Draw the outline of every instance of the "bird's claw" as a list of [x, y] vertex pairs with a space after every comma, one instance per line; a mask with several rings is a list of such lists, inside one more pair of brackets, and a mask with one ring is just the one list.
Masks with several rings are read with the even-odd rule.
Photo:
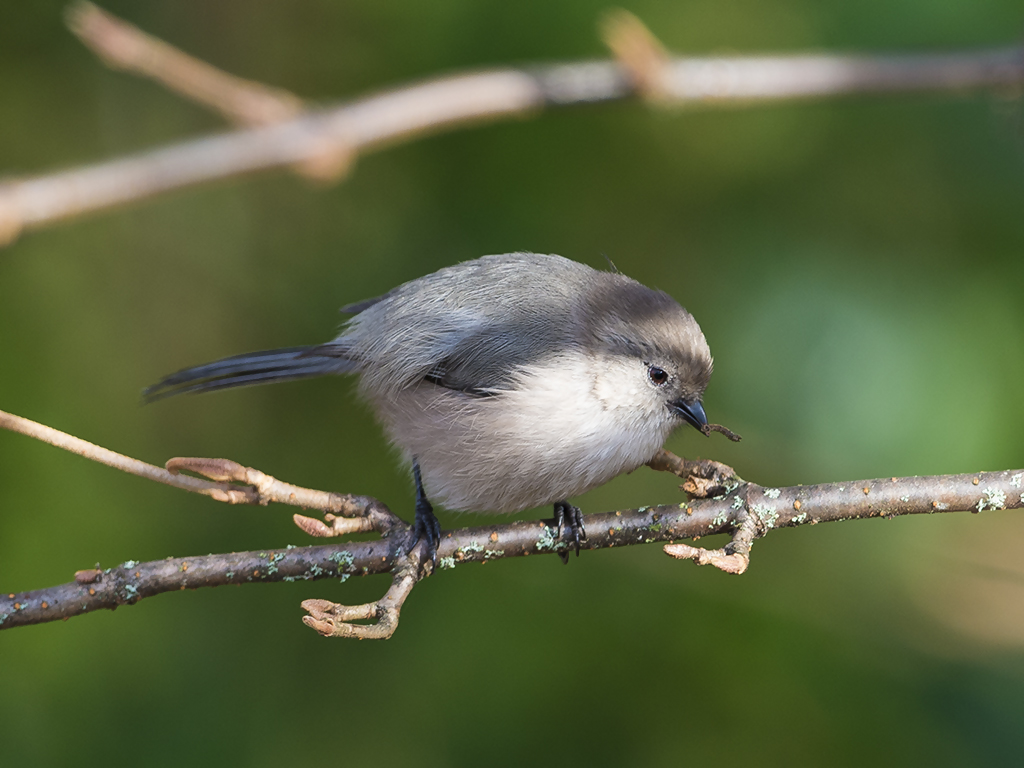
[[437, 552], [441, 539], [441, 528], [438, 520], [429, 504], [422, 506], [418, 502], [414, 522], [410, 532], [409, 552], [422, 540], [426, 549], [427, 559], [431, 560], [436, 568], [438, 557]]
[[[578, 558], [582, 542], [587, 539], [581, 510], [567, 502], [563, 501], [554, 505], [556, 516], [558, 539], [563, 538], [563, 533], [567, 533], [569, 540], [573, 547]], [[568, 562], [568, 552], [559, 552], [564, 564]]]
[[416, 491], [415, 517], [410, 536], [409, 552], [422, 540], [425, 542], [426, 554], [436, 569], [438, 558], [437, 551], [441, 537], [441, 529], [432, 507], [427, 497], [423, 486], [421, 472], [418, 462], [414, 458], [412, 468]]

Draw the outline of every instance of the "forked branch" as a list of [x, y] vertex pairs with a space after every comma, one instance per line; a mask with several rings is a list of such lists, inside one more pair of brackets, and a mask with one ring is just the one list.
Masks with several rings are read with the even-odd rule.
[[[112, 568], [79, 570], [73, 582], [41, 590], [0, 595], [0, 629], [49, 622], [105, 608], [111, 609], [168, 591], [220, 585], [333, 578], [345, 581], [353, 575], [392, 574], [392, 586], [378, 602], [349, 607], [320, 599], [304, 600], [305, 624], [328, 636], [386, 639], [396, 630], [401, 607], [417, 581], [430, 573], [431, 563], [422, 563], [420, 547], [409, 550], [409, 526], [373, 498], [309, 490], [278, 481], [262, 472], [222, 459], [174, 459], [167, 463], [173, 473], [129, 458], [0, 411], [0, 426], [40, 439], [119, 469], [200, 493], [228, 503], [283, 503], [321, 511], [325, 521], [299, 514], [293, 516], [300, 529], [317, 537], [334, 537], [357, 531], [377, 531], [383, 535], [377, 540], [161, 560], [145, 563], [127, 561]], [[741, 573], [749, 566], [752, 543], [774, 529], [853, 519], [960, 511], [977, 512], [1024, 507], [1024, 470], [941, 476], [894, 478], [771, 489], [741, 480], [729, 467], [713, 461], [686, 461], [663, 450], [649, 465], [685, 478], [683, 489], [700, 497], [682, 503], [587, 515], [585, 549], [593, 550], [666, 541], [665, 551], [673, 556], [715, 566], [730, 573]], [[440, 571], [471, 563], [569, 551], [570, 543], [559, 539], [555, 519], [479, 526], [444, 532], [438, 551]], [[721, 550], [707, 550], [673, 542], [679, 539], [695, 539], [716, 534], [729, 534], [732, 540]], [[204, 474], [209, 481], [175, 474], [183, 470]]]

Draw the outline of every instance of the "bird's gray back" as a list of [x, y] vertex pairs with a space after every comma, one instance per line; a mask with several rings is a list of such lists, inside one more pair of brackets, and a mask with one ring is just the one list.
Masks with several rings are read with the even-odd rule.
[[484, 257], [448, 267], [395, 288], [358, 313], [330, 345], [359, 364], [363, 388], [376, 393], [395, 393], [426, 376], [434, 376], [445, 386], [455, 389], [500, 389], [514, 370], [539, 356], [574, 343], [572, 316], [579, 311], [581, 290], [597, 273], [588, 267], [554, 255], [517, 253]]
[[390, 396], [427, 377], [448, 388], [478, 392], [503, 389], [521, 367], [571, 348], [633, 344], [629, 329], [642, 328], [648, 318], [663, 318], [666, 312], [679, 314], [680, 319], [696, 327], [689, 315], [670, 297], [617, 273], [599, 271], [556, 255], [516, 253], [487, 256], [449, 267], [399, 286], [381, 297], [349, 307], [360, 310], [335, 340], [322, 348], [357, 363], [364, 392]]

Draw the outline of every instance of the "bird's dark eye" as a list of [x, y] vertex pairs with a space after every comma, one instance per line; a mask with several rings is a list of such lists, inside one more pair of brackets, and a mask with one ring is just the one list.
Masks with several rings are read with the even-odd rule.
[[648, 373], [650, 379], [655, 385], [659, 386], [663, 385], [667, 382], [669, 377], [667, 372], [660, 368], [655, 366], [649, 366]]

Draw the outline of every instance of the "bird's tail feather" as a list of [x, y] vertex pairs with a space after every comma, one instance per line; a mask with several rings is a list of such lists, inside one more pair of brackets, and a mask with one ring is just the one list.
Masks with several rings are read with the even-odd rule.
[[205, 392], [243, 386], [307, 378], [329, 374], [343, 374], [356, 370], [355, 363], [346, 358], [317, 353], [324, 347], [296, 347], [244, 354], [183, 370], [166, 377], [143, 391], [144, 402], [151, 402], [179, 394]]

